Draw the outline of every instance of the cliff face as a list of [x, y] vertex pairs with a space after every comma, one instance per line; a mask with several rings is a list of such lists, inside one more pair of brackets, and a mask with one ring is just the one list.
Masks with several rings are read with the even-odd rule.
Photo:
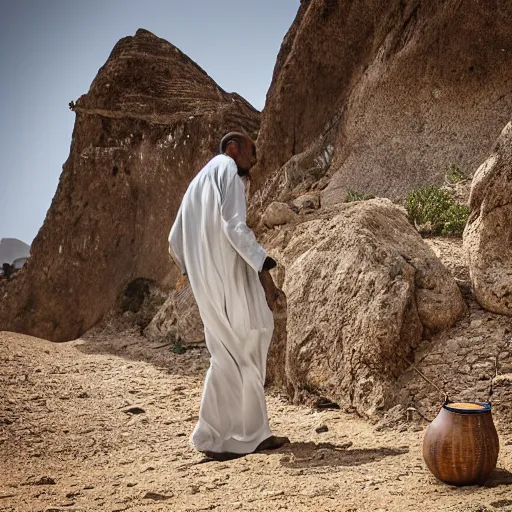
[[119, 41], [94, 80], [88, 93], [71, 106], [76, 116], [69, 158], [64, 165], [58, 188], [42, 228], [33, 243], [27, 267], [10, 282], [2, 284], [2, 307], [0, 311], [0, 330], [12, 330], [58, 341], [73, 339], [95, 324], [113, 304], [117, 296], [129, 282], [138, 277], [150, 279], [165, 287], [173, 267], [168, 256], [167, 236], [187, 185], [200, 168], [215, 154], [222, 135], [231, 130], [245, 131], [251, 134], [258, 130], [260, 114], [238, 95], [226, 93], [198, 66], [171, 44], [144, 30], [139, 30], [134, 37], [127, 37]]
[[[322, 205], [344, 202], [348, 189], [393, 198], [403, 197], [412, 187], [425, 183], [442, 182], [447, 166], [454, 164], [471, 174], [488, 153], [495, 139], [511, 116], [512, 107], [512, 4], [505, 0], [482, 1], [478, 0], [393, 0], [389, 2], [374, 0], [311, 0], [302, 2], [296, 18], [282, 45], [264, 110], [258, 143], [262, 160], [254, 173], [256, 177], [250, 194], [260, 191], [266, 178], [275, 177], [280, 169], [286, 169], [288, 180], [293, 182], [292, 176], [314, 170], [316, 180], [326, 174], [328, 179], [322, 183]], [[276, 190], [267, 189], [258, 204], [278, 197]]]

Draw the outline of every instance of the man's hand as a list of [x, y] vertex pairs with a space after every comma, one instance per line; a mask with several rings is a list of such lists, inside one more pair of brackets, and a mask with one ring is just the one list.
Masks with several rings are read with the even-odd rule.
[[270, 270], [276, 267], [277, 266], [277, 262], [272, 258], [268, 256], [266, 256], [262, 267], [262, 271], [265, 270]]
[[277, 288], [269, 271], [268, 270], [264, 270], [259, 273], [259, 278], [265, 293], [266, 298], [268, 306], [274, 313], [282, 310], [286, 311], [286, 297], [284, 293], [278, 288]]

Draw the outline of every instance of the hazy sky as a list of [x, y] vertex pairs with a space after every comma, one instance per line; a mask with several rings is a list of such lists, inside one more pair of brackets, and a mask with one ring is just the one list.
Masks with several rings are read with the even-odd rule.
[[[259, 110], [263, 108], [273, 69], [281, 43], [297, 12], [301, 0], [86, 0], [0, 0], [0, 120], [1, 124], [0, 149], [0, 237], [13, 237], [31, 243], [42, 224], [56, 189], [63, 164], [68, 156], [75, 114], [69, 110], [68, 103], [88, 91], [90, 84], [120, 38], [134, 34], [138, 28], [144, 28], [174, 44], [197, 63], [226, 91], [239, 93]], [[222, 57], [228, 47], [230, 57], [225, 64]]]

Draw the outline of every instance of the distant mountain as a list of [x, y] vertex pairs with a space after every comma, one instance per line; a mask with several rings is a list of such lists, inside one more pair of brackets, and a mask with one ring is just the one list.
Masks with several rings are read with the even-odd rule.
[[12, 264], [15, 259], [24, 257], [28, 257], [30, 253], [30, 246], [22, 241], [14, 238], [0, 238], [0, 266], [4, 263]]

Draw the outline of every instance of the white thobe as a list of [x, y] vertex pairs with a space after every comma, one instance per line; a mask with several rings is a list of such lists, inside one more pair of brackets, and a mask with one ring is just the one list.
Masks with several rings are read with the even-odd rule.
[[267, 355], [274, 327], [273, 316], [267, 304], [264, 291], [260, 283], [258, 274], [266, 257], [266, 252], [257, 242], [253, 233], [246, 225], [246, 209], [244, 185], [233, 159], [225, 155], [217, 155], [201, 170], [188, 187], [169, 236], [170, 253], [183, 274], [187, 275], [204, 324], [206, 344], [210, 354], [210, 366], [206, 375], [198, 420], [190, 439], [199, 451], [250, 453], [271, 434], [268, 422], [264, 391]]

